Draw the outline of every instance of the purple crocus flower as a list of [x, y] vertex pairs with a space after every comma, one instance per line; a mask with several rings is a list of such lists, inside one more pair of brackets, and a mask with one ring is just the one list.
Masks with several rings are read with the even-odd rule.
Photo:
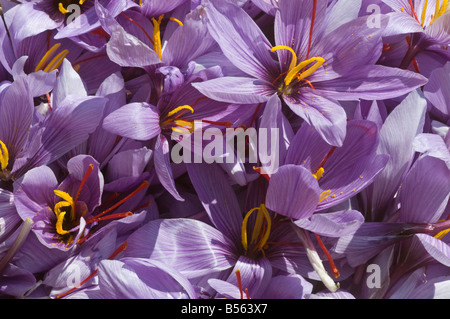
[[211, 278], [220, 279], [237, 286], [238, 280], [233, 270], [240, 270], [243, 289], [247, 288], [251, 298], [259, 298], [272, 278], [272, 273], [277, 269], [290, 274], [303, 273], [311, 270], [311, 266], [306, 262], [303, 250], [298, 246], [299, 241], [289, 222], [274, 218], [268, 211], [263, 204], [253, 208], [243, 218], [235, 193], [225, 179], [225, 174], [217, 164], [187, 164], [188, 171], [195, 188], [209, 217], [208, 222], [185, 218], [156, 220], [146, 224], [129, 237], [125, 255], [130, 257], [149, 258], [175, 267], [192, 282], [196, 282], [211, 295], [215, 294], [204, 281]]
[[[401, 34], [408, 35], [407, 44], [403, 38], [403, 43], [407, 45], [407, 49], [400, 64], [400, 68], [408, 68], [412, 63], [417, 64], [416, 57], [419, 53], [432, 56], [437, 54], [447, 60], [450, 58], [450, 52], [447, 45], [450, 41], [450, 31], [448, 27], [450, 20], [450, 15], [447, 8], [449, 2], [445, 1], [432, 1], [422, 0], [418, 1], [400, 0], [381, 0], [396, 11], [388, 14], [390, 20], [388, 29], [391, 34]], [[415, 66], [416, 70], [422, 71], [419, 64]]]
[[[276, 92], [293, 111], [317, 130], [325, 141], [334, 146], [341, 146], [345, 136], [346, 116], [344, 111], [337, 100], [378, 99], [390, 98], [404, 94], [426, 83], [426, 79], [419, 75], [375, 64], [381, 53], [381, 37], [383, 28], [370, 29], [367, 25], [367, 17], [358, 18], [335, 28], [324, 23], [328, 4], [324, 1], [302, 1], [302, 10], [298, 10], [298, 1], [283, 0], [278, 3], [280, 8], [275, 17], [275, 46], [272, 46], [253, 20], [240, 8], [231, 4], [215, 4], [214, 0], [204, 6], [208, 16], [208, 29], [229, 60], [250, 77], [225, 77], [193, 85], [208, 97], [222, 101], [238, 103], [264, 103]], [[274, 60], [273, 51], [277, 51], [279, 63]]]
[[170, 95], [163, 95], [156, 106], [147, 103], [139, 102], [130, 103], [109, 114], [104, 120], [103, 127], [114, 134], [137, 140], [144, 141], [156, 138], [153, 155], [156, 173], [162, 185], [178, 200], [182, 200], [176, 189], [170, 162], [170, 138], [175, 131], [179, 135], [197, 130], [195, 126], [195, 121], [204, 121], [206, 125], [202, 129], [214, 124], [231, 126], [233, 122], [232, 118], [239, 118], [240, 113], [238, 109], [239, 105], [218, 102], [204, 97], [201, 93], [192, 87], [192, 83], [203, 81], [222, 74], [219, 68], [213, 68], [200, 71], [189, 78]]

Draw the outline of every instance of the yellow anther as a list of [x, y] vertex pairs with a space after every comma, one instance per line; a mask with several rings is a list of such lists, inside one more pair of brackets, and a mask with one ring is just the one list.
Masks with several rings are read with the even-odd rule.
[[62, 3], [61, 2], [58, 4], [58, 8], [61, 13], [64, 14], [68, 13], [68, 10], [65, 8], [64, 7]]
[[276, 46], [271, 49], [271, 52], [274, 52], [278, 50], [283, 49], [290, 51], [292, 55], [292, 59], [289, 67], [289, 71], [291, 71], [297, 64], [297, 56], [293, 49], [292, 48], [287, 46], [279, 45], [280, 46]]
[[70, 206], [71, 208], [71, 219], [74, 220], [75, 218], [75, 203], [72, 197], [67, 193], [63, 191], [59, 190], [54, 190], [54, 194], [64, 200], [57, 203], [54, 210], [56, 215], [61, 214], [61, 207], [65, 207]]
[[426, 15], [428, 4], [428, 0], [425, 0], [424, 7], [422, 11], [421, 21], [421, 25], [424, 26]]
[[331, 190], [327, 190], [323, 192], [320, 195], [319, 199], [319, 203], [320, 203], [326, 199], [331, 193]]
[[62, 63], [64, 59], [67, 55], [70, 52], [67, 50], [62, 50], [58, 55], [54, 57], [52, 61], [45, 67], [44, 72], [51, 72], [57, 69]]
[[442, 240], [444, 236], [448, 234], [450, 231], [450, 229], [445, 229], [447, 230], [444, 230], [440, 232], [434, 236], [437, 239]]
[[[289, 85], [296, 76], [299, 80], [300, 80], [305, 78], [309, 76], [313, 73], [320, 67], [324, 64], [325, 60], [321, 57], [314, 57], [300, 63], [288, 73], [284, 80], [286, 85]], [[301, 69], [305, 68], [305, 67], [314, 62], [316, 62], [313, 66], [298, 75]]]
[[[264, 204], [261, 204], [260, 206], [252, 209], [246, 214], [242, 223], [241, 240], [244, 250], [247, 251], [248, 247], [248, 241], [247, 228], [248, 220], [252, 213], [257, 210], [263, 217], [258, 216], [253, 230], [252, 237], [252, 243], [253, 243], [260, 238], [259, 242], [258, 243], [255, 248], [256, 250], [261, 249], [265, 246], [269, 237], [271, 228], [271, 218]], [[266, 220], [267, 226], [262, 237], [260, 237], [262, 226], [262, 217]]]
[[8, 165], [9, 159], [9, 153], [7, 148], [5, 144], [0, 140], [0, 166], [1, 170], [5, 170]]
[[82, 5], [84, 4], [85, 0], [79, 0], [79, 4]]
[[35, 69], [35, 72], [42, 70], [47, 63], [56, 51], [61, 45], [60, 43], [57, 43], [51, 47], [45, 54], [38, 64]]
[[66, 212], [62, 212], [57, 216], [56, 229], [57, 233], [61, 235], [66, 235], [64, 234], [70, 233], [62, 228], [64, 219]]
[[447, 12], [448, 2], [448, 0], [444, 0], [441, 6], [440, 5], [440, 1], [438, 0], [436, 0], [435, 10], [434, 15], [430, 23], [431, 24], [438, 18]]
[[154, 24], [153, 33], [154, 50], [158, 55], [160, 60], [162, 60], [162, 48], [161, 41], [160, 26], [164, 15], [160, 15], [158, 19], [152, 18], [153, 26]]
[[323, 176], [324, 172], [325, 172], [323, 167], [320, 167], [313, 175], [313, 177], [317, 180], [318, 180]]
[[194, 109], [191, 106], [187, 105], [182, 105], [184, 106], [180, 106], [174, 109], [168, 113], [168, 115], [169, 117], [177, 113], [182, 110], [188, 110], [192, 112], [190, 113], [194, 113]]
[[183, 23], [179, 20], [173, 17], [170, 17], [170, 20], [176, 22], [181, 26], [183, 26]]

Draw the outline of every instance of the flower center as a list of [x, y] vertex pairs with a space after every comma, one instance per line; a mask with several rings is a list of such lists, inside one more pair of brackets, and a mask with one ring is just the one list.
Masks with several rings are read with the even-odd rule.
[[70, 11], [67, 9], [70, 9], [69, 6], [74, 5], [84, 5], [82, 4], [86, 1], [84, 0], [75, 1], [67, 0], [57, 1], [58, 9], [64, 15], [68, 13]]
[[[282, 45], [272, 47], [271, 52], [274, 52], [278, 50], [283, 49], [290, 51], [292, 55], [292, 59], [284, 81], [285, 86], [289, 86], [295, 78], [299, 81], [301, 81], [313, 74], [314, 72], [324, 64], [325, 60], [321, 57], [313, 57], [306, 60], [298, 64], [297, 63], [297, 56], [293, 49], [290, 47]], [[313, 63], [315, 63], [307, 69], [305, 68]]]
[[[263, 203], [260, 206], [252, 209], [246, 214], [242, 223], [241, 242], [246, 254], [252, 255], [258, 251], [262, 252], [264, 256], [264, 248], [268, 240], [270, 234], [271, 228], [271, 216]], [[253, 228], [251, 238], [249, 243], [248, 238], [247, 226], [249, 218], [254, 211], [258, 211], [255, 223]]]

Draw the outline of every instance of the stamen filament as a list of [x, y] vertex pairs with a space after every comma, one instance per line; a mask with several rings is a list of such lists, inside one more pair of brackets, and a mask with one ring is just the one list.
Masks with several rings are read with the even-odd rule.
[[428, 0], [425, 0], [424, 7], [422, 11], [421, 22], [422, 27], [424, 26], [426, 15], [428, 4]]
[[9, 153], [7, 148], [5, 144], [0, 139], [0, 166], [1, 170], [5, 170], [8, 165], [9, 161]]

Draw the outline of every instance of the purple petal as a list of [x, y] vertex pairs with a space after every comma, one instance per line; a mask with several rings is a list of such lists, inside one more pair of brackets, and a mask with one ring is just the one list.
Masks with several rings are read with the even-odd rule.
[[302, 118], [316, 130], [329, 145], [341, 146], [346, 134], [346, 122], [347, 117], [345, 111], [337, 101], [320, 95], [315, 94], [314, 90], [305, 90], [295, 99], [290, 97], [284, 96], [284, 100], [291, 109], [291, 110]]
[[278, 72], [275, 61], [272, 58], [270, 53], [271, 45], [263, 33], [247, 13], [242, 9], [232, 4], [220, 2], [215, 5], [211, 3], [206, 6], [206, 10], [208, 19], [208, 29], [211, 35], [218, 43], [224, 53], [231, 62], [237, 67], [246, 73], [256, 78], [264, 80], [269, 82], [277, 76]]
[[401, 203], [400, 214], [400, 220], [404, 222], [425, 223], [432, 223], [436, 222], [441, 218], [448, 201], [450, 194], [450, 172], [446, 164], [442, 161], [434, 157], [426, 156], [418, 159], [414, 164], [403, 182], [399, 192], [399, 202]]
[[154, 160], [156, 173], [160, 182], [169, 193], [176, 199], [180, 201], [185, 201], [179, 194], [176, 188], [175, 183], [174, 177], [172, 171], [170, 158], [169, 147], [169, 143], [165, 136], [161, 134], [159, 134], [156, 141], [154, 151]]
[[311, 216], [315, 210], [319, 202], [321, 191], [316, 180], [308, 170], [300, 166], [292, 165], [284, 165], [275, 173], [271, 176], [266, 197], [266, 206], [271, 210], [286, 217], [297, 219], [307, 218]]
[[349, 235], [355, 232], [364, 222], [364, 216], [357, 211], [353, 210], [344, 211], [329, 213], [317, 213], [312, 215], [310, 219], [300, 219], [293, 222], [299, 227], [320, 235], [328, 237], [339, 237]]
[[189, 219], [166, 219], [160, 220], [152, 221], [143, 226], [130, 236], [128, 240], [128, 247], [125, 252], [126, 256], [148, 258], [170, 265], [189, 278], [193, 278], [215, 272], [231, 268], [236, 259], [234, 255], [234, 244], [229, 241], [221, 232], [202, 222]]
[[103, 127], [108, 131], [117, 135], [138, 140], [149, 140], [160, 134], [159, 116], [159, 112], [153, 105], [143, 102], [136, 102], [127, 104], [109, 114], [103, 121]]
[[124, 258], [120, 260], [104, 260], [99, 263], [98, 271], [100, 292], [104, 298], [119, 299], [183, 299], [187, 298], [196, 299], [196, 295], [192, 286], [187, 279], [170, 266], [146, 259], [138, 258]]
[[193, 83], [192, 85], [204, 95], [212, 99], [223, 102], [245, 104], [249, 104], [266, 102], [275, 91], [273, 87], [269, 82], [258, 80], [253, 78], [239, 77], [222, 77], [220, 78], [214, 79], [199, 83]]
[[233, 190], [220, 166], [216, 164], [186, 164], [187, 170], [190, 178], [198, 196], [215, 227], [236, 242], [241, 242], [241, 231], [243, 218], [241, 210], [239, 206], [237, 198]]

